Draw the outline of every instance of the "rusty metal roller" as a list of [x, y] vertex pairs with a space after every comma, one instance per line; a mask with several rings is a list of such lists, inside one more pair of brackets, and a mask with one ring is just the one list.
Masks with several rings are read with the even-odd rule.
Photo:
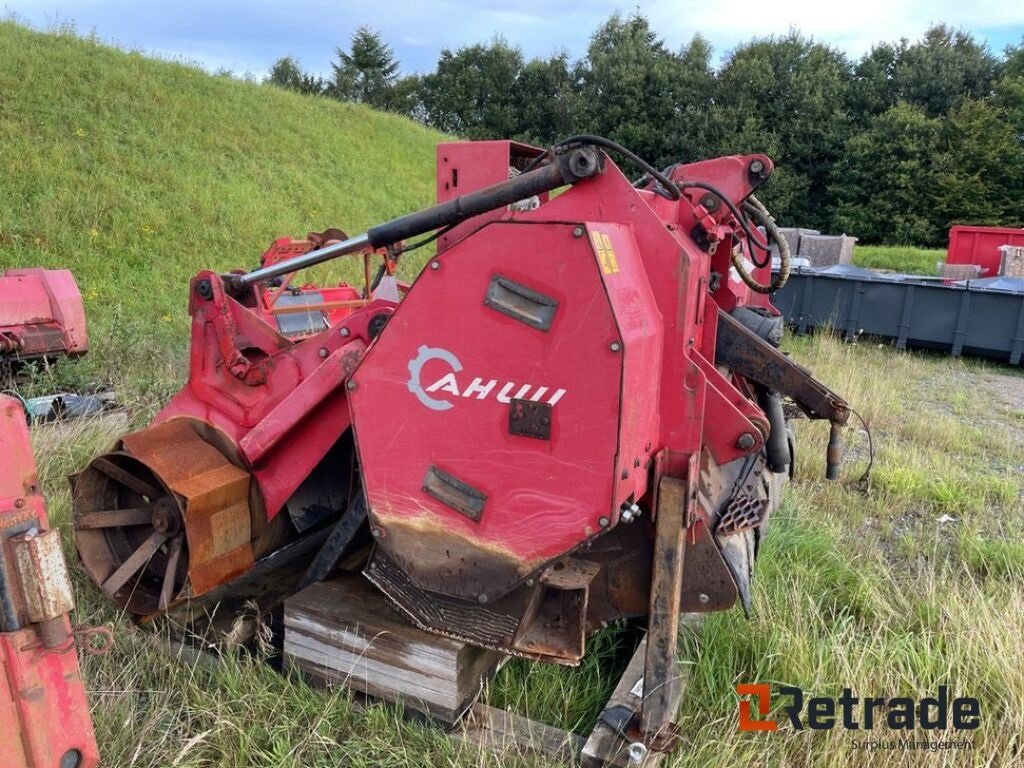
[[87, 571], [104, 592], [131, 613], [146, 615], [165, 610], [176, 602], [199, 595], [249, 569], [254, 564], [250, 499], [250, 474], [227, 458], [225, 453], [199, 434], [210, 429], [181, 417], [125, 436], [112, 452], [96, 458], [74, 478], [74, 525], [77, 548]]

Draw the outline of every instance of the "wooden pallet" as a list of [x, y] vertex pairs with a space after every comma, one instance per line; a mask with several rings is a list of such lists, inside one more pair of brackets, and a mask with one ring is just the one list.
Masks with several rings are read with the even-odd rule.
[[309, 678], [322, 683], [340, 683], [377, 699], [398, 703], [450, 724], [457, 722], [473, 703], [503, 658], [503, 654], [480, 649], [459, 641], [428, 634], [412, 626], [386, 604], [384, 596], [359, 574], [339, 574], [332, 579], [314, 584], [287, 599], [285, 605], [284, 661], [287, 666], [299, 669]]
[[[666, 755], [629, 740], [616, 726], [640, 712], [647, 640], [640, 643], [592, 732], [586, 738], [475, 701], [486, 683], [507, 657], [414, 629], [386, 604], [384, 597], [359, 575], [344, 574], [314, 585], [288, 599], [285, 604], [284, 664], [301, 671], [316, 684], [340, 683], [373, 698], [401, 704], [447, 724], [460, 723], [450, 734], [455, 739], [499, 753], [509, 749], [551, 757], [565, 764], [580, 764], [586, 768], [601, 766], [657, 766]], [[669, 704], [677, 712], [686, 684], [688, 667], [681, 663]], [[699, 618], [684, 615], [684, 622], [691, 627], [699, 625]]]

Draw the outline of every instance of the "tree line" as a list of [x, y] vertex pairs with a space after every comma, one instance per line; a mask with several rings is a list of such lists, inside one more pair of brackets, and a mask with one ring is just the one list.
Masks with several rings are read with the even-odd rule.
[[713, 66], [711, 45], [698, 35], [679, 50], [671, 50], [643, 15], [615, 15], [593, 32], [585, 56], [574, 62], [564, 53], [526, 60], [520, 49], [501, 39], [441, 52], [434, 72], [403, 76], [393, 51], [376, 31], [361, 26], [338, 55], [327, 78], [307, 73], [292, 56], [277, 60], [266, 81], [276, 86], [400, 113], [452, 135], [470, 139], [513, 138], [545, 146], [574, 133], [604, 134], [661, 166], [726, 154], [763, 152], [773, 158], [778, 169], [761, 195], [782, 224], [852, 234], [867, 243], [944, 245], [948, 228], [954, 223], [1024, 225], [1024, 43], [996, 55], [966, 32], [941, 25], [930, 27], [918, 41], [880, 42], [858, 60], [796, 31], [742, 43]]

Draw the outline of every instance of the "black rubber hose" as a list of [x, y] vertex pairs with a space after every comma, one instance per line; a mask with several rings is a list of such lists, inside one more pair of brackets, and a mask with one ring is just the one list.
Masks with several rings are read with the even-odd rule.
[[[770, 237], [778, 245], [780, 257], [780, 266], [779, 271], [768, 285], [757, 282], [747, 270], [738, 252], [734, 250], [731, 256], [733, 266], [744, 283], [752, 290], [758, 293], [767, 294], [773, 293], [784, 286], [788, 280], [791, 269], [791, 255], [788, 243], [765, 206], [751, 194], [744, 203], [744, 208], [758, 219]], [[760, 244], [752, 240], [750, 246], [752, 250], [755, 243], [761, 248]]]
[[[680, 189], [691, 188], [703, 189], [713, 194], [723, 202], [737, 220], [747, 237], [763, 250], [768, 250], [770, 245], [761, 242], [750, 228], [746, 218], [742, 214], [738, 207], [722, 192], [718, 188], [704, 182], [694, 181], [685, 181], [678, 184]], [[752, 195], [747, 200], [755, 199]]]
[[768, 418], [770, 426], [770, 432], [765, 446], [768, 469], [777, 474], [786, 472], [791, 460], [789, 442], [781, 398], [778, 392], [763, 387], [759, 394], [759, 403]]
[[[780, 254], [780, 270], [769, 285], [759, 284], [747, 270], [739, 254], [734, 251], [731, 255], [732, 263], [743, 282], [752, 290], [758, 293], [769, 294], [774, 292], [785, 285], [789, 278], [791, 257], [788, 245], [771, 215], [760, 201], [751, 193], [742, 206], [760, 221], [771, 238], [778, 245]], [[755, 246], [766, 252], [770, 249], [769, 244], [760, 240], [751, 228], [747, 219], [736, 205], [717, 188], [704, 182], [694, 181], [685, 181], [678, 184], [679, 189], [692, 188], [703, 189], [712, 193], [722, 201], [737, 220], [748, 240], [750, 248], [751, 261], [757, 265], [758, 261], [753, 252]]]

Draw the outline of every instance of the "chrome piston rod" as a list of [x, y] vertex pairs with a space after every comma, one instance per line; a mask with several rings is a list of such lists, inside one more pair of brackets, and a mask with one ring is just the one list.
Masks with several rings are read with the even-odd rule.
[[369, 236], [367, 232], [345, 240], [286, 260], [270, 266], [264, 267], [242, 275], [229, 276], [238, 284], [243, 285], [249, 285], [274, 278], [301, 269], [314, 266], [340, 256], [360, 251], [371, 246]]
[[409, 214], [375, 226], [365, 233], [348, 239], [245, 274], [224, 275], [225, 281], [237, 286], [244, 287], [316, 265], [337, 257], [370, 248], [376, 249], [447, 226], [452, 226], [472, 217], [542, 193], [598, 175], [604, 170], [602, 154], [594, 146], [582, 146], [565, 152], [555, 153], [553, 161], [534, 170], [420, 211]]

